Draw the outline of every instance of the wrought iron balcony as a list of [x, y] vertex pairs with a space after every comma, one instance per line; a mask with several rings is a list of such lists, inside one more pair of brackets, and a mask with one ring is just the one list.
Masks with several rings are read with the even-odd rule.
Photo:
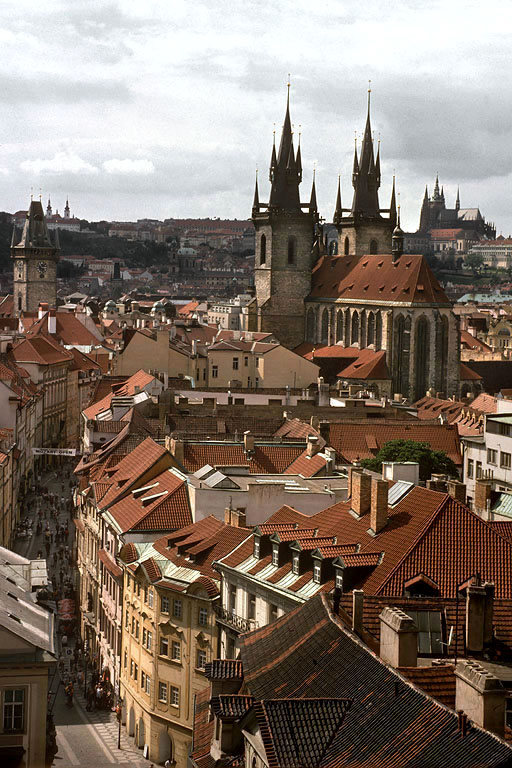
[[214, 610], [217, 616], [217, 619], [222, 623], [240, 633], [250, 632], [258, 627], [258, 622], [255, 620], [242, 617], [218, 604], [214, 604]]

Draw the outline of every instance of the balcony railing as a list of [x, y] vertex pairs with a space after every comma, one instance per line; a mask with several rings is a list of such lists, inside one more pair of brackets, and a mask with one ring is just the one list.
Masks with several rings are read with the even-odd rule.
[[259, 623], [255, 620], [242, 617], [218, 604], [214, 604], [214, 610], [219, 621], [238, 632], [242, 633], [249, 632], [257, 628]]

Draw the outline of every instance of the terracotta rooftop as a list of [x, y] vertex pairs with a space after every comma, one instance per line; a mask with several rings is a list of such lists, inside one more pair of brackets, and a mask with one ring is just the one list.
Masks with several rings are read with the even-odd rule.
[[215, 443], [200, 443], [184, 442], [184, 466], [188, 472], [194, 472], [209, 463], [212, 467], [233, 466], [248, 466], [251, 473], [279, 474], [284, 472], [290, 464], [296, 460], [303, 451], [303, 446], [279, 445], [256, 445], [254, 452], [250, 454], [245, 454], [243, 444]]

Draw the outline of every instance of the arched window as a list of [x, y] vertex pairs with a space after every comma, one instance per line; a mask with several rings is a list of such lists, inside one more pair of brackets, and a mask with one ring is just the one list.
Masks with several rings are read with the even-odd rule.
[[371, 310], [368, 315], [367, 322], [367, 345], [369, 346], [375, 344], [375, 315]]
[[352, 315], [351, 326], [351, 344], [359, 342], [359, 316], [358, 312], [354, 311]]
[[409, 366], [410, 336], [411, 320], [409, 316], [405, 319], [403, 315], [399, 315], [394, 327], [394, 338], [393, 342], [394, 346], [393, 354], [394, 364], [394, 393], [401, 394], [407, 398], [409, 395]]
[[415, 386], [415, 401], [425, 396], [428, 387], [429, 362], [430, 344], [429, 333], [430, 329], [428, 320], [422, 316], [416, 323], [415, 334], [415, 373], [416, 377]]
[[448, 350], [449, 328], [448, 318], [446, 316], [442, 316], [439, 325], [439, 330], [438, 347], [436, 351], [436, 357], [440, 363], [440, 391], [445, 393], [445, 397], [447, 394], [447, 372], [448, 368], [447, 364], [448, 360]]
[[18, 310], [21, 311], [22, 307], [22, 298], [20, 294], [18, 297]]
[[260, 264], [262, 265], [266, 263], [266, 238], [265, 234], [261, 234], [260, 245]]
[[375, 348], [377, 351], [381, 349], [382, 343], [382, 319], [380, 311], [376, 312], [375, 333]]
[[321, 344], [328, 344], [329, 319], [329, 314], [327, 309], [325, 308], [322, 313], [321, 334]]
[[329, 247], [329, 251], [330, 255], [337, 255], [338, 253], [338, 244], [337, 240], [332, 240], [330, 243]]
[[346, 236], [344, 242], [344, 253], [345, 255], [349, 255], [349, 251], [350, 245], [348, 236]]
[[343, 313], [340, 309], [336, 315], [336, 343], [343, 342]]
[[378, 252], [378, 244], [377, 240], [373, 239], [372, 239], [370, 243], [370, 254], [377, 254]]
[[366, 337], [367, 323], [366, 312], [362, 312], [360, 318], [360, 347], [362, 350], [366, 345]]
[[296, 238], [291, 235], [288, 239], [288, 264], [291, 265], [295, 264], [296, 260]]
[[344, 342], [346, 347], [350, 346], [350, 310], [346, 308], [344, 315]]
[[313, 343], [315, 342], [315, 314], [313, 308], [310, 307], [307, 312], [306, 329], [306, 340]]

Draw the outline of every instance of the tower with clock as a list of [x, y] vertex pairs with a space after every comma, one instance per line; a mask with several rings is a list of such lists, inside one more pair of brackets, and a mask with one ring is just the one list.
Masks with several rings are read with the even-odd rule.
[[45, 219], [42, 205], [40, 201], [32, 200], [29, 208], [20, 240], [15, 229], [13, 233], [11, 247], [11, 255], [14, 267], [14, 309], [16, 314], [29, 311], [36, 311], [40, 302], [46, 302], [51, 307], [56, 307], [56, 273], [60, 250], [57, 230], [55, 230], [54, 241], [51, 241]]

